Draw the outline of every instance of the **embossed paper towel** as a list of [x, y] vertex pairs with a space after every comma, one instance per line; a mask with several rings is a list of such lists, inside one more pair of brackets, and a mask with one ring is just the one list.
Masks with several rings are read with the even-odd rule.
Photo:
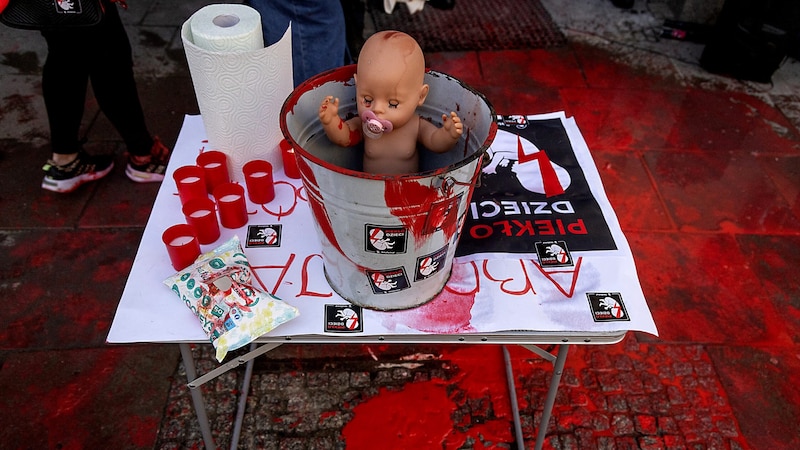
[[277, 171], [283, 166], [278, 145], [282, 138], [279, 126], [279, 117], [282, 104], [293, 88], [291, 45], [291, 24], [280, 41], [264, 49], [260, 17], [257, 11], [247, 6], [238, 4], [207, 5], [193, 14], [182, 26], [182, 39], [199, 107], [211, 148], [228, 154], [231, 179], [243, 182], [242, 165], [253, 159], [267, 159]]

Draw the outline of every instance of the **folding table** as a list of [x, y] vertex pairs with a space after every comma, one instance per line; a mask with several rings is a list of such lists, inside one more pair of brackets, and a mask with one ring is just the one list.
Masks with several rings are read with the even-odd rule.
[[[557, 113], [526, 117], [531, 126], [561, 127], [566, 138], [565, 148], [547, 151], [573, 151], [576, 167], [559, 167], [560, 173], [571, 172], [565, 195], [582, 179], [587, 191], [572, 203], [564, 196], [558, 204], [535, 200], [521, 210], [498, 201], [495, 209], [485, 199], [473, 198], [472, 214], [489, 209], [494, 214], [516, 214], [514, 221], [524, 212], [550, 214], [557, 209], [572, 215], [569, 219], [590, 229], [593, 222], [580, 216], [586, 195], [590, 191], [613, 248], [572, 251], [570, 266], [545, 267], [542, 258], [527, 254], [504, 254], [493, 251], [456, 257], [451, 278], [440, 296], [415, 310], [386, 312], [359, 309], [362, 328], [356, 334], [324, 329], [325, 308], [348, 306], [325, 282], [322, 259], [301, 182], [288, 178], [278, 169], [274, 174], [276, 199], [265, 205], [248, 204], [249, 223], [240, 229], [222, 229], [219, 241], [201, 247], [208, 252], [235, 235], [245, 244], [249, 228], [269, 227], [280, 232], [279, 247], [243, 247], [261, 288], [300, 309], [300, 315], [251, 343], [249, 351], [198, 377], [189, 344], [209, 342], [195, 316], [163, 281], [173, 274], [160, 234], [171, 225], [184, 222], [172, 174], [178, 167], [195, 164], [196, 155], [209, 148], [200, 116], [187, 116], [145, 230], [106, 342], [113, 343], [178, 343], [206, 447], [215, 448], [199, 386], [240, 364], [248, 364], [245, 380], [248, 384], [254, 358], [284, 344], [442, 343], [521, 345], [553, 363], [554, 370], [537, 435], [536, 448], [541, 448], [570, 345], [612, 344], [621, 341], [629, 330], [658, 334], [639, 284], [631, 252], [603, 190], [599, 176], [574, 120]], [[512, 142], [505, 134], [491, 153], [513, 159], [516, 151], [519, 161], [509, 161], [518, 165], [533, 159], [522, 154], [522, 141]], [[446, 297], [448, 307], [459, 313], [447, 319], [419, 315], [418, 311], [439, 306], [440, 297]], [[512, 397], [518, 445], [523, 445], [516, 400]], [[238, 440], [238, 431], [245, 401], [241, 402], [234, 435]], [[559, 345], [556, 355], [544, 350], [539, 345]], [[510, 392], [514, 396], [513, 375], [506, 363]], [[517, 169], [516, 177], [528, 177], [533, 172]], [[527, 239], [546, 239], [548, 243], [560, 237], [549, 235]], [[521, 144], [510, 152], [502, 146]], [[521, 123], [518, 115], [512, 123]]]

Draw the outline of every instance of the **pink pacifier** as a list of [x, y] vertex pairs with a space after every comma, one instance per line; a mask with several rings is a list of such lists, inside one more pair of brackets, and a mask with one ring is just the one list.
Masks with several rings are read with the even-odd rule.
[[361, 115], [363, 124], [362, 129], [364, 136], [374, 139], [378, 138], [384, 133], [392, 132], [393, 127], [392, 123], [387, 120], [379, 119], [372, 110], [367, 110]]

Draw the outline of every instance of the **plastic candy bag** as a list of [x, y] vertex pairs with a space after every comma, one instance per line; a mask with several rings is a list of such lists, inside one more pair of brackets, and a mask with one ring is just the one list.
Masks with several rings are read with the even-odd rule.
[[216, 349], [216, 359], [221, 363], [228, 351], [243, 347], [262, 335], [297, 316], [299, 312], [296, 308], [253, 286], [251, 269], [246, 256], [243, 252], [238, 236], [234, 237], [216, 249], [198, 257], [194, 264], [164, 280], [164, 284], [171, 288], [198, 318], [203, 329]]

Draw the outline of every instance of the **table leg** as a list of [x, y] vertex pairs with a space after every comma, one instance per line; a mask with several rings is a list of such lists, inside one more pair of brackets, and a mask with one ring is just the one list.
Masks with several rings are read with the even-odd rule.
[[554, 363], [554, 371], [551, 379], [547, 397], [546, 398], [536, 440], [535, 449], [540, 450], [542, 449], [552, 411], [566, 360], [569, 345], [562, 343], [559, 347], [558, 353]]
[[[234, 428], [231, 440], [231, 450], [236, 450], [238, 447], [238, 443], [240, 438], [244, 415], [246, 409], [247, 399], [249, 392], [249, 388], [253, 370], [254, 362], [254, 358], [247, 361], [244, 377], [240, 394], [240, 399], [234, 424]], [[250, 348], [250, 352], [255, 351], [257, 347], [257, 343], [251, 343]]]
[[519, 411], [518, 400], [516, 394], [515, 382], [514, 378], [513, 369], [511, 365], [510, 356], [506, 346], [504, 344], [503, 349], [503, 354], [507, 379], [507, 382], [512, 410], [516, 440], [518, 450], [524, 450], [524, 441]]
[[[212, 435], [201, 391], [200, 389], [190, 389], [193, 404], [199, 423], [206, 450], [215, 450], [216, 448]], [[197, 377], [193, 358], [189, 344], [184, 343], [179, 344], [183, 362], [185, 367], [188, 383], [192, 383]]]

